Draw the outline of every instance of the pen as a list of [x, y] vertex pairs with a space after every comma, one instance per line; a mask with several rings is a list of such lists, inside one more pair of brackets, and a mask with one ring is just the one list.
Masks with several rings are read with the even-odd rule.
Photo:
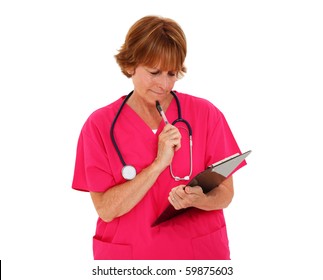
[[159, 102], [160, 101], [156, 101], [156, 107], [159, 113], [163, 119], [165, 124], [168, 124], [169, 123], [163, 110]]

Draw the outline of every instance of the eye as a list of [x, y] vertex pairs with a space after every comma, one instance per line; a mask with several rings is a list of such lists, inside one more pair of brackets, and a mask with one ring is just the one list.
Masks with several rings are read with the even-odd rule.
[[169, 74], [168, 75], [172, 77], [176, 76], [176, 73], [172, 71], [171, 71], [167, 73]]
[[145, 68], [147, 72], [151, 75], [158, 75], [160, 72], [160, 70], [155, 68]]

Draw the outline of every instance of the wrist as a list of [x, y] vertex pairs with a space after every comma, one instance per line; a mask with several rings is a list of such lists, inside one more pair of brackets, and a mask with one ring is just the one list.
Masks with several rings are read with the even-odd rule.
[[164, 171], [167, 167], [167, 165], [163, 164], [163, 162], [157, 157], [152, 163], [150, 166], [151, 166], [152, 170], [154, 170], [154, 171], [159, 173], [158, 175]]
[[213, 203], [212, 198], [207, 194], [203, 194], [203, 196], [201, 196], [199, 200], [196, 201], [196, 205], [193, 207], [195, 207], [202, 210], [207, 211], [214, 210], [213, 207], [214, 206]]

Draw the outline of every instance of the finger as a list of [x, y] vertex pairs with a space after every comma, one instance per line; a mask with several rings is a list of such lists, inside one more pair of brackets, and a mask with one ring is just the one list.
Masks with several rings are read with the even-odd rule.
[[167, 132], [174, 128], [174, 126], [170, 124], [166, 124], [164, 127], [162, 132]]
[[163, 142], [167, 142], [172, 141], [172, 143], [175, 142], [177, 143], [181, 141], [181, 135], [178, 133], [176, 132], [172, 133], [174, 132], [170, 132], [168, 133], [160, 134], [159, 139], [159, 140]]
[[183, 186], [179, 186], [175, 189], [174, 190], [174, 196], [183, 199], [187, 196], [187, 193], [185, 191]]
[[180, 131], [175, 130], [170, 132], [169, 133], [168, 137], [172, 139], [176, 139], [181, 140], [182, 136], [179, 132]]
[[179, 128], [175, 128], [177, 127], [170, 125], [166, 125], [168, 126], [165, 126], [161, 134], [161, 135], [165, 135], [166, 137], [173, 138], [181, 138], [181, 134], [178, 129]]
[[180, 198], [182, 199], [185, 194], [183, 191], [183, 188], [176, 187], [174, 188], [170, 191], [169, 196], [179, 199]]
[[181, 208], [176, 200], [173, 196], [169, 196], [168, 199], [168, 200], [173, 207], [177, 210], [179, 210]]
[[184, 191], [183, 189], [183, 185], [182, 185], [175, 188], [173, 188], [169, 195], [169, 198], [173, 206], [177, 209], [185, 208], [189, 206], [189, 201], [187, 200], [188, 196], [187, 195]]
[[186, 186], [184, 189], [185, 193], [188, 194], [199, 194], [203, 192], [202, 188], [199, 186], [189, 187], [191, 186]]
[[180, 149], [181, 147], [181, 143], [180, 139], [176, 139], [168, 138], [170, 139], [166, 139], [164, 142], [166, 146], [171, 148], [175, 150], [176, 151]]
[[174, 150], [177, 151], [181, 148], [181, 143], [179, 140], [174, 146]]
[[175, 126], [171, 124], [166, 124], [163, 129], [163, 131], [167, 132], [167, 131], [175, 129], [177, 130], [179, 129]]

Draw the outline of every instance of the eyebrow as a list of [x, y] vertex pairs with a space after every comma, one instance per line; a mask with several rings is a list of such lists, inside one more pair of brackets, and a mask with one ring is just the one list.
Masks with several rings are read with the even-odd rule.
[[174, 70], [162, 70], [158, 68], [150, 67], [145, 67], [145, 70], [151, 72], [149, 71], [164, 72], [170, 73], [169, 72], [175, 73], [178, 71]]

